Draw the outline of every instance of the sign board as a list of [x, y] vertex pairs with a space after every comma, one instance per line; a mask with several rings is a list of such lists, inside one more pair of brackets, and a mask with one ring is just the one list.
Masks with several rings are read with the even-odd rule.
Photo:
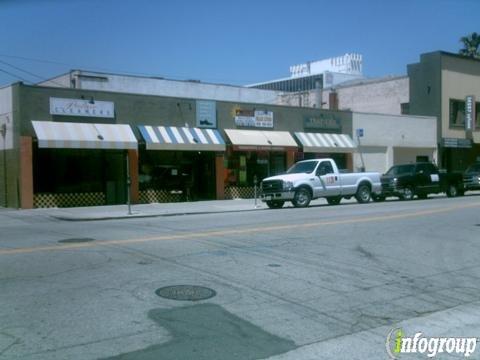
[[357, 138], [364, 137], [364, 130], [363, 128], [359, 128], [357, 129], [356, 130], [356, 136]]
[[216, 109], [216, 101], [200, 100], [196, 100], [196, 126], [199, 128], [217, 128]]
[[448, 138], [442, 138], [442, 146], [446, 148], [472, 148], [472, 140], [470, 139], [449, 138]]
[[236, 115], [234, 119], [236, 126], [246, 127], [267, 128], [274, 128], [273, 119], [273, 112], [264, 110], [236, 110]]
[[114, 118], [114, 102], [98, 101], [92, 98], [91, 100], [77, 99], [56, 98], [50, 97], [50, 114], [55, 115], [76, 116], [91, 117]]
[[330, 130], [334, 130], [341, 133], [341, 123], [339, 119], [335, 115], [331, 114], [321, 114], [318, 116], [304, 119], [304, 129], [315, 129]]
[[475, 97], [472, 95], [465, 97], [465, 129], [467, 132], [472, 131], [475, 125], [474, 126], [475, 112]]

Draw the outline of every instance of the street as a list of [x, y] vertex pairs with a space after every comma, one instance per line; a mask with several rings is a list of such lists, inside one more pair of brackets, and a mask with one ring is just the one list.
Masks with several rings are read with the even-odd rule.
[[[337, 206], [328, 206], [324, 200], [314, 201], [309, 208], [260, 209], [255, 211], [94, 221], [64, 221], [49, 216], [47, 212], [0, 210], [0, 359], [261, 359], [388, 359], [385, 343], [390, 330], [402, 327], [410, 336], [419, 330], [429, 336], [480, 337], [480, 195], [475, 193], [455, 198], [436, 196], [425, 200], [403, 201], [392, 200], [361, 205], [349, 200]], [[156, 292], [181, 297], [182, 301], [158, 296]], [[197, 287], [159, 289], [177, 285], [192, 285]], [[193, 301], [204, 293], [210, 298]], [[479, 349], [470, 358], [479, 358]], [[416, 358], [410, 354], [403, 358]]]

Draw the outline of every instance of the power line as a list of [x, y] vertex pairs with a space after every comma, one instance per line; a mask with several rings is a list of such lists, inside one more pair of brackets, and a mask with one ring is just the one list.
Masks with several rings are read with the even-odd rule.
[[6, 73], [7, 74], [17, 79], [19, 79], [28, 83], [34, 84], [33, 83], [32, 81], [31, 83], [31, 81], [24, 78], [18, 75], [12, 73], [1, 68], [0, 67], [0, 72]]
[[[117, 70], [99, 67], [82, 66], [77, 64], [72, 64], [60, 62], [49, 60], [26, 57], [6, 54], [0, 53], [0, 57], [3, 57], [43, 63], [66, 66], [72, 69], [86, 69], [90, 68], [92, 72], [93, 71], [98, 71], [112, 73], [118, 73], [126, 75], [136, 76], [153, 77], [162, 77], [167, 79], [176, 80], [182, 80], [192, 79], [196, 76], [179, 75], [171, 74], [151, 74], [139, 72], [135, 72], [122, 70]], [[212, 82], [218, 82], [227, 83], [232, 80], [225, 79], [215, 78], [209, 78], [201, 81]], [[233, 82], [238, 82], [238, 80], [233, 80]]]
[[40, 76], [29, 71], [23, 69], [11, 64], [4, 61], [0, 60], [0, 63], [4, 64], [13, 68], [17, 70], [25, 73], [40, 79], [40, 80], [45, 81], [51, 82], [62, 87], [64, 87], [64, 85], [56, 82], [57, 81], [45, 79], [44, 77]]

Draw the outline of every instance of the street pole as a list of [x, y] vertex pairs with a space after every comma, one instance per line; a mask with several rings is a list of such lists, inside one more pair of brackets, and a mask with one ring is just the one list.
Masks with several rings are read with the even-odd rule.
[[128, 211], [128, 215], [132, 215], [131, 206], [131, 186], [130, 169], [129, 158], [128, 149], [126, 152], [126, 176], [127, 196], [127, 201]]
[[358, 148], [361, 161], [362, 165], [362, 171], [360, 172], [365, 172], [365, 164], [361, 148], [360, 136], [358, 134], [357, 136]]
[[255, 174], [253, 179], [254, 185], [254, 207], [257, 208], [257, 175]]
[[6, 123], [3, 123], [0, 128], [0, 133], [2, 137], [3, 145], [3, 168], [4, 184], [4, 188], [5, 203], [4, 205], [6, 209], [8, 206], [8, 197], [7, 192], [8, 194], [7, 179], [7, 175], [6, 154], [6, 134], [7, 130]]

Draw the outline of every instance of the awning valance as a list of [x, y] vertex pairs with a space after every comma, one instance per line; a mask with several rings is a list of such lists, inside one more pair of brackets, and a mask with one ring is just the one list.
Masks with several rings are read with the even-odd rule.
[[206, 129], [185, 127], [161, 126], [138, 126], [140, 132], [146, 143], [147, 150], [175, 150], [198, 151], [225, 151], [225, 143], [217, 129]]
[[38, 144], [39, 148], [67, 148], [90, 149], [138, 149], [138, 143], [130, 126], [125, 124], [104, 124], [82, 123], [59, 122], [45, 121], [31, 121], [38, 140]]
[[275, 150], [275, 148], [298, 148], [297, 144], [291, 134], [286, 131], [274, 131], [252, 130], [226, 129], [224, 130], [233, 145], [241, 150], [256, 149]]
[[356, 145], [350, 136], [345, 134], [317, 133], [294, 132], [296, 137], [302, 145], [304, 152], [316, 153], [320, 152], [339, 153], [350, 153], [356, 151]]

